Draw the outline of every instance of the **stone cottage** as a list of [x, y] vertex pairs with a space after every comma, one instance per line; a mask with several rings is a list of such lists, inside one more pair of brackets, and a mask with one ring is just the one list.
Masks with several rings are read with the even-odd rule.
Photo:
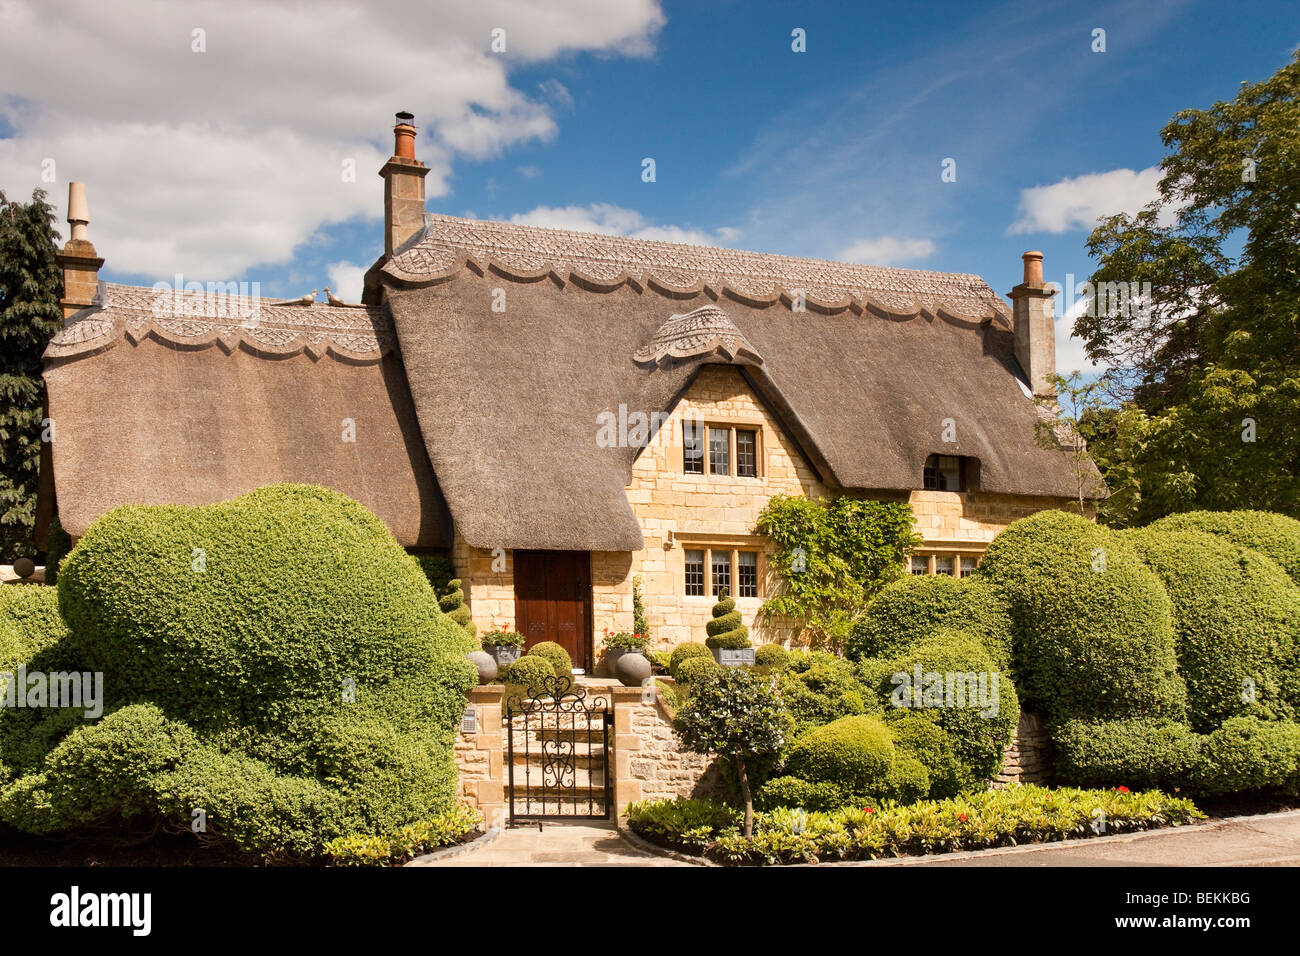
[[[1066, 454], [1036, 444], [1034, 395], [1048, 392], [1054, 367], [1052, 293], [1043, 286], [1040, 253], [1024, 254], [1024, 279], [1006, 303], [975, 275], [873, 267], [427, 214], [412, 116], [398, 113], [394, 154], [380, 172], [385, 182], [385, 252], [367, 273], [362, 303], [263, 300], [235, 287], [130, 287], [97, 280], [102, 261], [87, 238], [85, 194], [74, 184], [69, 216], [74, 230], [62, 254], [65, 324], [46, 352], [45, 378], [56, 440], [46, 446], [41, 507], [75, 537], [98, 515], [122, 503], [211, 503], [277, 481], [320, 483], [353, 496], [381, 517], [408, 550], [451, 553], [478, 626], [507, 623], [532, 641], [557, 640], [589, 667], [603, 631], [632, 628], [633, 577], [639, 577], [656, 645], [700, 638], [719, 586], [729, 587], [750, 626], [774, 586], [754, 521], [771, 496], [858, 494], [911, 502], [925, 543], [912, 559], [913, 573], [970, 574], [988, 541], [1009, 522], [1040, 509], [1069, 506], [1077, 485]], [[756, 628], [760, 639], [788, 639], [780, 627]]]

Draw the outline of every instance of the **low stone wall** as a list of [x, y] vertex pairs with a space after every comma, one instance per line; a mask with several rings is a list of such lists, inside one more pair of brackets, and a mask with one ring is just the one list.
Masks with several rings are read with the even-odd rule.
[[992, 788], [1001, 789], [1013, 783], [1038, 784], [1046, 782], [1050, 764], [1050, 739], [1039, 715], [1022, 711], [1012, 742], [1005, 750], [1002, 771], [992, 783]]
[[500, 684], [479, 686], [471, 690], [468, 705], [476, 710], [476, 731], [468, 734], [464, 729], [458, 730], [454, 748], [459, 771], [458, 800], [477, 808], [483, 813], [486, 826], [504, 826], [506, 813], [505, 799], [502, 718], [502, 698], [505, 688]]
[[680, 748], [672, 732], [672, 714], [658, 688], [612, 688], [615, 720], [614, 759], [615, 801], [621, 823], [628, 803], [644, 799], [717, 796], [725, 787], [714, 758], [686, 752]]

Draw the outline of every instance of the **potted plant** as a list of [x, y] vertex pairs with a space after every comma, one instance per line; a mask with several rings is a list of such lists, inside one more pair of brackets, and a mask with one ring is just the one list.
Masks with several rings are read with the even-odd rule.
[[484, 633], [482, 640], [483, 649], [496, 661], [498, 668], [503, 669], [520, 658], [525, 641], [522, 634], [510, 630], [508, 624], [494, 625]]
[[742, 666], [753, 666], [755, 662], [755, 652], [749, 639], [747, 627], [743, 624], [740, 612], [735, 609], [735, 600], [729, 597], [726, 587], [717, 590], [718, 601], [713, 608], [713, 619], [706, 624], [707, 639], [706, 644], [718, 664], [731, 667]]
[[604, 650], [603, 659], [606, 667], [611, 675], [617, 676], [619, 660], [629, 654], [643, 654], [649, 639], [639, 633], [627, 632], [612, 632], [606, 627], [602, 644]]

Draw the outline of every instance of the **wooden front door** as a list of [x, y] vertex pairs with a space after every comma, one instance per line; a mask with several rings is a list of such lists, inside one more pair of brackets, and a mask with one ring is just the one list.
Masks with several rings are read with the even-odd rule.
[[575, 668], [591, 669], [591, 581], [589, 552], [569, 551], [514, 551], [514, 583], [518, 632], [524, 635], [526, 648], [543, 641], [552, 641], [567, 649]]

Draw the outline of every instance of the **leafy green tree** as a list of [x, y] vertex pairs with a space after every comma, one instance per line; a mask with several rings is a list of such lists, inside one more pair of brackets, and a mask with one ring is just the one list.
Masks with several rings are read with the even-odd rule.
[[757, 530], [775, 546], [769, 563], [782, 578], [779, 592], [765, 601], [759, 613], [763, 621], [779, 615], [801, 621], [812, 646], [842, 653], [853, 624], [871, 598], [886, 585], [904, 574], [904, 561], [909, 551], [922, 543], [912, 528], [916, 519], [908, 502], [885, 502], [842, 496], [827, 502], [779, 494], [771, 499], [758, 519]]
[[37, 188], [28, 204], [10, 200], [0, 190], [0, 560], [8, 561], [34, 551], [33, 536], [45, 390], [41, 375], [41, 356], [50, 339], [61, 325], [61, 273], [55, 259], [57, 253], [54, 208], [45, 201], [45, 193]]
[[749, 773], [749, 761], [780, 753], [794, 728], [792, 718], [769, 678], [757, 674], [748, 668], [720, 668], [708, 672], [695, 681], [690, 696], [676, 714], [673, 724], [674, 732], [684, 747], [695, 753], [722, 756], [732, 761], [738, 776], [744, 808], [744, 836], [753, 835], [753, 797]]
[[1138, 308], [1094, 308], [1075, 323], [1089, 357], [1118, 367], [1109, 380], [1121, 386], [1125, 417], [1100, 415], [1115, 430], [1100, 434], [1093, 451], [1127, 467], [1132, 494], [1130, 521], [1142, 523], [1174, 511], [1252, 507], [1300, 515], [1300, 338], [1300, 54], [1265, 82], [1243, 85], [1234, 99], [1176, 114], [1160, 133], [1167, 150], [1157, 199], [1135, 216], [1123, 214], [1101, 220], [1087, 244], [1100, 264], [1092, 279], [1094, 287], [1115, 282], [1140, 284]]

